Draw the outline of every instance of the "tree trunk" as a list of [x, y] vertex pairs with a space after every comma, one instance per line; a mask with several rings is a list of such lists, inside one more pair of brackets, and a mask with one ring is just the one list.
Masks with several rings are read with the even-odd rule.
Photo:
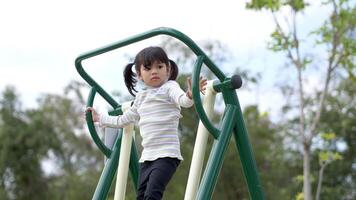
[[317, 189], [316, 195], [315, 199], [318, 200], [319, 200], [320, 196], [321, 189], [323, 177], [323, 173], [326, 166], [326, 164], [322, 164], [324, 165], [321, 165], [321, 168], [319, 172], [319, 179]]
[[310, 145], [306, 144], [304, 144], [303, 159], [303, 173], [304, 177], [303, 188], [304, 200], [312, 200], [312, 192], [310, 176]]

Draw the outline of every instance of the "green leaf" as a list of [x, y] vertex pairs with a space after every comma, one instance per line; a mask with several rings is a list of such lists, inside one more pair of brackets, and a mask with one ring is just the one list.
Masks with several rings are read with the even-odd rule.
[[281, 5], [281, 4], [280, 0], [252, 0], [250, 3], [246, 3], [246, 7], [247, 9], [258, 10], [266, 9], [272, 11], [276, 11], [280, 9]]
[[304, 200], [304, 193], [303, 192], [299, 192], [296, 196], [296, 200]]
[[322, 133], [321, 136], [324, 140], [328, 140], [328, 141], [332, 140], [336, 137], [335, 133]]
[[303, 182], [304, 178], [304, 176], [303, 175], [299, 175], [294, 178], [296, 182], [301, 183]]
[[298, 12], [304, 10], [306, 6], [310, 5], [305, 2], [303, 1], [305, 0], [287, 0], [284, 4], [284, 5], [288, 5], [296, 12]]
[[338, 160], [342, 160], [343, 159], [342, 155], [336, 152], [332, 154], [332, 155], [334, 161]]

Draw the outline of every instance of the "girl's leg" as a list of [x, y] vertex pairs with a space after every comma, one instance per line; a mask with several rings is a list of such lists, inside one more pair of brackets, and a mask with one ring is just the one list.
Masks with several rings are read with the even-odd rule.
[[147, 185], [149, 179], [149, 175], [151, 170], [150, 169], [151, 164], [152, 166], [152, 162], [148, 161], [145, 162], [140, 164], [140, 170], [139, 181], [139, 185], [137, 193], [137, 200], [143, 200], [144, 198], [145, 193]]
[[149, 173], [149, 178], [147, 183], [146, 184], [146, 190], [144, 195], [144, 199], [151, 200], [161, 200], [163, 196], [163, 193], [168, 183], [171, 179], [177, 168], [180, 162], [178, 159], [174, 158], [162, 158], [155, 160], [152, 164], [151, 168], [152, 168], [150, 175]]

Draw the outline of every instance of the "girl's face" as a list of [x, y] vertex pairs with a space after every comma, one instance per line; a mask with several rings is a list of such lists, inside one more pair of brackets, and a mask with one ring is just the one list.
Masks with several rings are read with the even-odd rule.
[[169, 66], [166, 65], [166, 64], [159, 61], [154, 61], [156, 62], [151, 63], [151, 65], [146, 67], [143, 65], [140, 66], [140, 71], [138, 76], [140, 80], [141, 80], [147, 85], [151, 87], [159, 87], [165, 83], [169, 78]]

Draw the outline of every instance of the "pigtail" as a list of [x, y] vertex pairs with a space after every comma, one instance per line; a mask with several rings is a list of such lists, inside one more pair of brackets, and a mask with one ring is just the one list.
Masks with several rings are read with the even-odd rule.
[[173, 61], [169, 59], [170, 67], [170, 75], [169, 80], [176, 80], [177, 76], [178, 76], [178, 72], [179, 72], [177, 64]]
[[135, 79], [136, 75], [132, 70], [132, 66], [135, 64], [133, 63], [128, 63], [125, 68], [123, 73], [126, 87], [127, 87], [131, 95], [135, 96], [134, 92], [138, 93], [137, 92], [137, 90], [135, 88], [137, 80]]

